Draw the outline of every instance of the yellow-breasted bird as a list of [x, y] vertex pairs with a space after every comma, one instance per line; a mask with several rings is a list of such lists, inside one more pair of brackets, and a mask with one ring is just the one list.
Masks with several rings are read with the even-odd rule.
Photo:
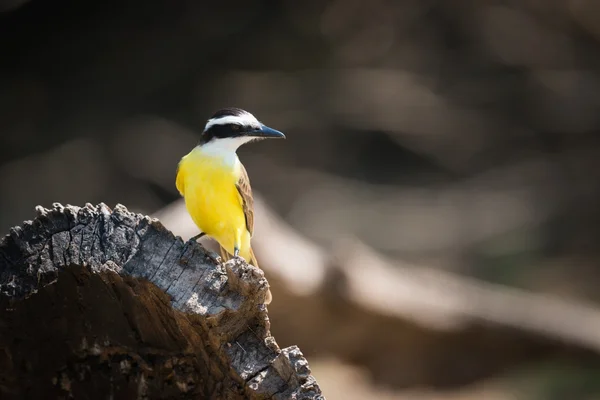
[[[176, 185], [179, 192], [184, 198], [187, 210], [201, 233], [189, 240], [196, 240], [205, 235], [214, 238], [219, 244], [221, 256], [224, 262], [233, 257], [240, 256], [255, 267], [259, 267], [251, 246], [251, 239], [254, 227], [253, 202], [252, 191], [247, 173], [235, 151], [243, 144], [258, 140], [270, 138], [285, 138], [284, 134], [261, 123], [250, 113], [238, 108], [226, 108], [216, 112], [207, 122], [196, 147], [181, 159], [177, 168]], [[270, 291], [266, 303], [270, 303], [271, 299]]]

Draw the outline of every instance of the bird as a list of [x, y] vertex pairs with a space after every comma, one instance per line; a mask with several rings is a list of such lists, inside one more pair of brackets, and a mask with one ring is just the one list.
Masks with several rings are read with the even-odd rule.
[[[249, 112], [237, 107], [229, 107], [218, 110], [208, 119], [200, 136], [198, 144], [178, 162], [176, 173], [176, 188], [184, 200], [187, 211], [200, 232], [189, 240], [194, 241], [206, 235], [218, 242], [221, 259], [226, 261], [234, 257], [241, 257], [254, 266], [260, 268], [251, 246], [251, 240], [254, 230], [254, 208], [252, 191], [248, 175], [236, 152], [241, 145], [265, 139], [285, 139], [285, 135], [281, 132], [265, 125]], [[269, 289], [265, 303], [270, 304], [272, 297]], [[214, 255], [215, 261], [220, 261]]]

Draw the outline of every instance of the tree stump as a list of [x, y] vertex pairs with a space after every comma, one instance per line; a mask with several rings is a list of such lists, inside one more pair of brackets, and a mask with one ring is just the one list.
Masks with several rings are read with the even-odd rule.
[[0, 242], [0, 399], [70, 398], [84, 399], [324, 399], [304, 357], [296, 346], [280, 349], [270, 333], [267, 309], [264, 303], [268, 284], [260, 270], [237, 259], [220, 265], [212, 260], [202, 246], [194, 242], [185, 243], [161, 225], [158, 220], [130, 212], [120, 204], [112, 211], [105, 205], [79, 207], [54, 204], [53, 210], [37, 207], [38, 217], [11, 230]]

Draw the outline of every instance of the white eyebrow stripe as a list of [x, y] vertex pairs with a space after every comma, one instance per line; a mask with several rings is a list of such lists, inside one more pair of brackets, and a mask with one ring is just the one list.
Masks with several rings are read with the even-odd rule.
[[208, 120], [208, 121], [205, 127], [205, 131], [209, 129], [215, 125], [238, 124], [244, 126], [250, 125], [251, 126], [260, 126], [260, 122], [251, 114], [244, 114], [237, 116], [226, 116], [219, 118], [215, 118]]

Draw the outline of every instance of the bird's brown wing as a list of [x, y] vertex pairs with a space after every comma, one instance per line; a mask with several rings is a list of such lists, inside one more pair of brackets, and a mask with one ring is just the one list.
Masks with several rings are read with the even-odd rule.
[[[245, 167], [241, 164], [241, 174], [236, 184], [236, 187], [240, 195], [246, 222], [246, 227], [251, 236], [253, 235], [254, 221], [254, 203], [249, 179]], [[251, 247], [249, 249], [250, 259], [246, 260], [248, 263], [253, 265], [258, 268], [260, 268], [255, 255]], [[225, 261], [229, 260], [231, 256], [220, 245], [221, 258]], [[265, 301], [265, 304], [270, 304], [272, 300], [272, 295], [270, 290], [268, 290]]]
[[254, 219], [253, 198], [250, 183], [245, 167], [241, 164], [241, 175], [236, 184], [236, 187], [241, 197], [243, 210], [244, 212], [246, 223], [246, 227], [251, 236], [253, 235]]

